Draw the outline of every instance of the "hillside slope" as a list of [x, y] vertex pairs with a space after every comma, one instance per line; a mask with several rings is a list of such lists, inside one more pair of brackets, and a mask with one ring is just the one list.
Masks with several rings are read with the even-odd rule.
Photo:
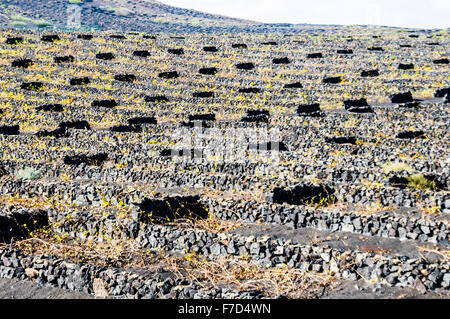
[[5, 0], [0, 2], [0, 24], [4, 27], [23, 27], [27, 28], [44, 27], [61, 29], [70, 28], [69, 18], [73, 11], [80, 10], [79, 21], [83, 29], [110, 30], [163, 32], [175, 32], [181, 30], [185, 32], [222, 31], [246, 31], [250, 28], [262, 26], [259, 23], [232, 18], [169, 6], [156, 1], [148, 0], [47, 0], [43, 1], [29, 0]]
[[[104, 31], [109, 30], [166, 33], [273, 33], [297, 34], [303, 32], [318, 32], [341, 28], [341, 26], [327, 25], [292, 24], [269, 24], [233, 18], [170, 6], [153, 0], [29, 0], [0, 0], [0, 28], [41, 28], [59, 30], [78, 30], [85, 31], [89, 30]], [[70, 22], [76, 11], [79, 11], [78, 20], [79, 25], [75, 26]]]

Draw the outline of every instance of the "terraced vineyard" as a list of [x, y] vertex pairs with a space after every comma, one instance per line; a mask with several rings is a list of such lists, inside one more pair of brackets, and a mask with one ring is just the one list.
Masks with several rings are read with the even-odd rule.
[[36, 281], [39, 285], [74, 290], [101, 297], [138, 298], [322, 298], [369, 295], [374, 297], [449, 296], [450, 280], [449, 254], [450, 224], [449, 97], [448, 32], [427, 33], [393, 29], [348, 27], [335, 31], [291, 35], [273, 34], [241, 34], [229, 35], [199, 34], [75, 33], [3, 30], [0, 36], [0, 134], [1, 152], [0, 183], [0, 277]]

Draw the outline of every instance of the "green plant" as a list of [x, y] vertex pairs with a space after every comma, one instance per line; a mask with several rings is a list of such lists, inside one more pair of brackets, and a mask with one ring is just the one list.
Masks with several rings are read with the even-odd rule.
[[28, 22], [32, 21], [32, 19], [21, 15], [15, 14], [14, 14], [10, 16], [11, 20], [17, 21], [20, 22]]
[[36, 20], [32, 22], [38, 27], [41, 28], [47, 27], [53, 25], [49, 22], [44, 20]]
[[13, 21], [10, 23], [12, 26], [19, 27], [24, 27], [28, 25], [24, 22], [20, 21]]
[[416, 175], [411, 175], [406, 178], [408, 182], [408, 186], [415, 188], [427, 190], [432, 190], [436, 189], [436, 183], [433, 181], [428, 179], [422, 175], [420, 174], [414, 174]]
[[27, 168], [21, 169], [15, 173], [15, 177], [18, 179], [28, 179], [32, 180], [41, 178], [43, 174], [42, 173], [40, 170], [30, 167], [25, 167]]

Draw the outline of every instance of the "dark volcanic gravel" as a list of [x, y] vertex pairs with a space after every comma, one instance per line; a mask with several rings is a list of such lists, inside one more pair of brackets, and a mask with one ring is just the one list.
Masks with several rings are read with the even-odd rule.
[[[153, 256], [184, 259], [184, 265], [194, 257], [211, 266], [229, 259], [231, 265], [250, 262], [261, 272], [276, 269], [312, 273], [325, 281], [329, 275], [341, 288], [305, 293], [304, 297], [327, 298], [343, 297], [384, 298], [449, 297], [450, 285], [449, 249], [450, 241], [450, 183], [447, 56], [448, 34], [417, 31], [417, 38], [406, 31], [383, 28], [326, 28], [317, 33], [266, 33], [238, 33], [238, 25], [231, 34], [193, 34], [189, 28], [184, 34], [124, 32], [65, 32], [2, 30], [0, 90], [0, 194], [0, 285], [13, 285], [0, 296], [18, 298], [41, 297], [94, 296], [129, 298], [276, 298], [268, 289], [245, 289], [229, 282], [214, 283], [214, 279], [191, 280], [185, 269], [169, 272], [167, 264], [155, 260], [144, 267], [129, 266], [141, 252], [151, 252]], [[124, 267], [110, 261], [76, 260], [61, 253], [43, 253], [22, 243], [50, 239], [75, 247], [83, 241], [95, 247], [115, 241], [132, 246], [135, 254]], [[110, 16], [91, 4], [85, 6], [93, 15]]]

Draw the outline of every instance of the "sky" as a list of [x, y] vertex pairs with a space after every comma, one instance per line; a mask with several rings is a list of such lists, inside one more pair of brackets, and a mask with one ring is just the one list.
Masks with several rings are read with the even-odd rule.
[[450, 28], [450, 0], [444, 0], [158, 0], [161, 2], [170, 5], [233, 17], [268, 23], [306, 23], [310, 24], [369, 25], [379, 25], [400, 27], [432, 29], [437, 28]]

